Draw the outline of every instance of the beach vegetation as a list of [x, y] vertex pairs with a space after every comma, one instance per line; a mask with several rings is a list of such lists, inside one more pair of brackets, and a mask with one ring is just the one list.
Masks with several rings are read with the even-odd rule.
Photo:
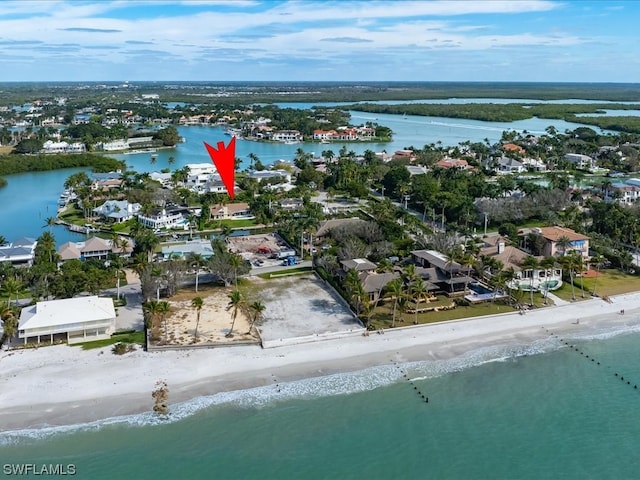
[[[191, 306], [196, 309], [196, 323], [194, 333], [194, 338], [193, 342], [197, 344], [198, 338], [198, 328], [200, 320], [201, 311], [204, 303], [203, 298], [198, 296], [193, 298], [191, 302]], [[197, 287], [196, 290], [197, 292]]]
[[127, 330], [129, 331], [115, 332], [110, 338], [86, 342], [76, 343], [71, 346], [80, 347], [84, 350], [89, 350], [101, 348], [108, 346], [115, 345], [116, 343], [129, 344], [144, 346], [145, 342], [144, 333], [143, 331]]
[[245, 307], [245, 301], [244, 297], [240, 291], [237, 288], [228, 295], [229, 301], [227, 305], [226, 310], [231, 312], [232, 319], [232, 323], [230, 328], [225, 337], [230, 338], [234, 337], [233, 330], [239, 311]]

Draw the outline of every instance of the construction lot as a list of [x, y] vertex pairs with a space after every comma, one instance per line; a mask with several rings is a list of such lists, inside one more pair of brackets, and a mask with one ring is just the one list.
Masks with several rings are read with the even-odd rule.
[[259, 328], [264, 347], [311, 341], [344, 335], [358, 334], [364, 331], [363, 325], [349, 310], [338, 295], [319, 278], [312, 275], [299, 275], [266, 280], [254, 280], [255, 285], [259, 290], [258, 297], [266, 307]]
[[253, 267], [270, 267], [277, 266], [282, 264], [282, 258], [275, 258], [279, 251], [294, 250], [276, 233], [231, 237], [227, 238], [228, 247], [230, 252], [240, 254], [244, 259], [249, 261]]

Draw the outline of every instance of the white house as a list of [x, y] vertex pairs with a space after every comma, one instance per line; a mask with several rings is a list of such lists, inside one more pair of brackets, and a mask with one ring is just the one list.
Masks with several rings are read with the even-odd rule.
[[576, 169], [590, 170], [596, 168], [596, 161], [591, 157], [587, 155], [572, 153], [567, 153], [564, 157], [567, 161], [575, 165]]
[[497, 158], [495, 171], [499, 174], [511, 174], [522, 173], [526, 171], [526, 168], [523, 163], [515, 159], [503, 156], [498, 159]]
[[604, 199], [607, 203], [617, 202], [624, 205], [631, 205], [637, 202], [640, 197], [640, 185], [634, 183], [630, 181], [623, 183], [614, 183], [609, 186], [603, 187]]
[[116, 315], [112, 299], [94, 296], [73, 298], [38, 302], [34, 305], [23, 308], [21, 312], [18, 329], [18, 337], [24, 340], [25, 344], [31, 341], [52, 343], [56, 341], [65, 341], [71, 344], [86, 341], [106, 339], [115, 331], [115, 321]]
[[132, 204], [125, 200], [119, 201], [113, 200], [109, 200], [93, 210], [94, 213], [107, 219], [119, 223], [124, 222], [135, 217], [141, 209], [141, 205], [137, 203]]
[[125, 150], [129, 149], [129, 145], [128, 141], [124, 139], [115, 140], [108, 142], [103, 142], [98, 146], [104, 151], [114, 151]]
[[188, 221], [181, 212], [168, 212], [164, 209], [147, 215], [143, 214], [138, 214], [138, 222], [145, 226], [153, 229], [172, 228], [188, 228]]
[[22, 237], [8, 244], [0, 245], [0, 262], [8, 262], [15, 266], [25, 265], [28, 266], [32, 265], [36, 248], [37, 242], [34, 238]]

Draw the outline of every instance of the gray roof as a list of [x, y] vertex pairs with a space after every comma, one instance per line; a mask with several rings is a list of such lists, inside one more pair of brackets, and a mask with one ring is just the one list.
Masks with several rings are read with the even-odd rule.
[[354, 269], [359, 272], [364, 271], [376, 270], [377, 266], [376, 264], [365, 259], [362, 259], [358, 259], [344, 260], [340, 262], [343, 266], [345, 270], [352, 270]]
[[446, 271], [452, 270], [455, 273], [463, 268], [459, 263], [455, 262], [451, 262], [442, 254], [434, 250], [417, 250], [411, 252], [415, 257], [423, 259], [427, 261], [430, 265]]

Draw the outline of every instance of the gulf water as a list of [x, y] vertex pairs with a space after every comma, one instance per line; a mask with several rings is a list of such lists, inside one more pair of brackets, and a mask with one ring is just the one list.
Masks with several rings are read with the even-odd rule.
[[640, 356], [638, 327], [631, 327], [629, 333], [582, 338], [561, 338], [552, 336], [530, 345], [484, 348], [454, 360], [384, 365], [361, 371], [196, 399], [173, 407], [170, 421], [158, 421], [149, 413], [76, 427], [0, 434], [0, 463], [74, 464], [79, 478], [104, 479], [118, 478], [319, 479], [415, 479], [428, 478], [469, 479], [567, 479], [640, 478], [640, 422], [636, 414], [640, 401]]

